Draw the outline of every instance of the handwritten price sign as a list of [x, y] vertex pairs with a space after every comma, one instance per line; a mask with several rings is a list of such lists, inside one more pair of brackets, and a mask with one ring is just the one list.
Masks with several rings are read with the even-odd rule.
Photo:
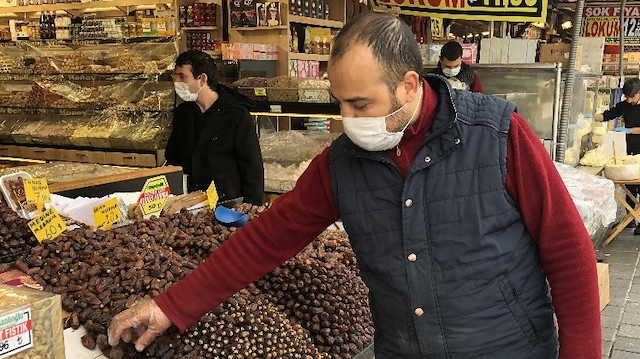
[[53, 207], [43, 211], [43, 213], [28, 223], [29, 227], [34, 234], [37, 240], [41, 242], [54, 239], [67, 229], [67, 227]]
[[51, 202], [49, 189], [48, 184], [46, 178], [26, 178], [23, 180], [24, 186], [26, 199], [28, 204], [49, 203]]
[[109, 200], [93, 207], [93, 211], [94, 221], [96, 229], [104, 229], [106, 230], [111, 229], [113, 224], [119, 222], [121, 219], [118, 203], [116, 197]]

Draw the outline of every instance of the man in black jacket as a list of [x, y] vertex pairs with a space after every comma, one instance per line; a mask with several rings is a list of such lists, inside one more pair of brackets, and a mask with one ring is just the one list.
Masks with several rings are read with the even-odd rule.
[[184, 173], [188, 174], [188, 191], [206, 190], [213, 179], [221, 201], [242, 197], [246, 203], [262, 204], [264, 192], [264, 174], [262, 158], [254, 124], [248, 110], [253, 104], [250, 99], [218, 83], [217, 69], [213, 59], [206, 53], [195, 50], [189, 50], [179, 55], [176, 61], [175, 87], [176, 93], [184, 102], [177, 106], [174, 111], [173, 128], [166, 149], [165, 156], [168, 164], [183, 166]]
[[451, 85], [455, 88], [482, 93], [482, 85], [478, 74], [467, 64], [462, 61], [463, 48], [457, 41], [451, 41], [442, 46], [440, 57], [437, 68], [430, 72], [444, 76], [449, 79]]

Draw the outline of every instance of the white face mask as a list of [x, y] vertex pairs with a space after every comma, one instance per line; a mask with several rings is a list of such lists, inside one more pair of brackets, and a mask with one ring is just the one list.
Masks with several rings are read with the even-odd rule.
[[[358, 146], [368, 151], [382, 151], [390, 149], [398, 145], [402, 138], [406, 129], [412, 121], [417, 112], [419, 106], [416, 107], [413, 113], [401, 131], [392, 133], [387, 131], [386, 126], [386, 118], [393, 116], [402, 110], [408, 104], [404, 104], [401, 108], [388, 115], [379, 117], [342, 117], [345, 134]], [[420, 100], [420, 95], [416, 100]], [[420, 88], [420, 93], [422, 92], [422, 88]]]
[[442, 70], [444, 74], [448, 77], [453, 77], [459, 74], [461, 69], [461, 67], [459, 66], [451, 69], [449, 68], [443, 68]]
[[202, 86], [196, 93], [192, 93], [189, 89], [189, 83], [183, 82], [174, 82], [175, 91], [176, 93], [183, 101], [188, 102], [193, 102], [197, 100], [198, 96], [198, 94], [202, 88]]

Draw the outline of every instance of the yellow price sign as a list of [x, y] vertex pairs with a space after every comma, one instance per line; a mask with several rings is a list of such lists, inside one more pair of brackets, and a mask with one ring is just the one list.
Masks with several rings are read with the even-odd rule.
[[267, 96], [266, 89], [267, 88], [254, 88], [254, 92], [255, 96]]
[[143, 187], [140, 197], [137, 199], [142, 213], [145, 218], [155, 215], [160, 214], [171, 192], [166, 176], [160, 176], [148, 179]]
[[118, 204], [116, 198], [113, 198], [93, 207], [93, 213], [94, 221], [96, 229], [103, 229], [107, 230], [111, 228], [114, 223], [119, 222], [121, 218]]
[[215, 209], [219, 198], [216, 187], [214, 183], [214, 181], [212, 181], [206, 192], [210, 208]]
[[46, 178], [26, 178], [23, 180], [24, 186], [26, 199], [28, 204], [47, 203], [51, 203], [50, 193], [48, 185]]
[[48, 208], [50, 209], [44, 210], [42, 214], [29, 222], [28, 225], [38, 241], [41, 242], [54, 239], [67, 229], [67, 227], [53, 207]]

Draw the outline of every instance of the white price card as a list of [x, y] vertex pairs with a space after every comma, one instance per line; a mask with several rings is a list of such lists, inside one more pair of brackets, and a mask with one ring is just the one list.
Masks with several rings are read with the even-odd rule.
[[15, 354], [30, 348], [33, 347], [33, 332], [30, 307], [0, 317], [0, 359], [9, 357]]

